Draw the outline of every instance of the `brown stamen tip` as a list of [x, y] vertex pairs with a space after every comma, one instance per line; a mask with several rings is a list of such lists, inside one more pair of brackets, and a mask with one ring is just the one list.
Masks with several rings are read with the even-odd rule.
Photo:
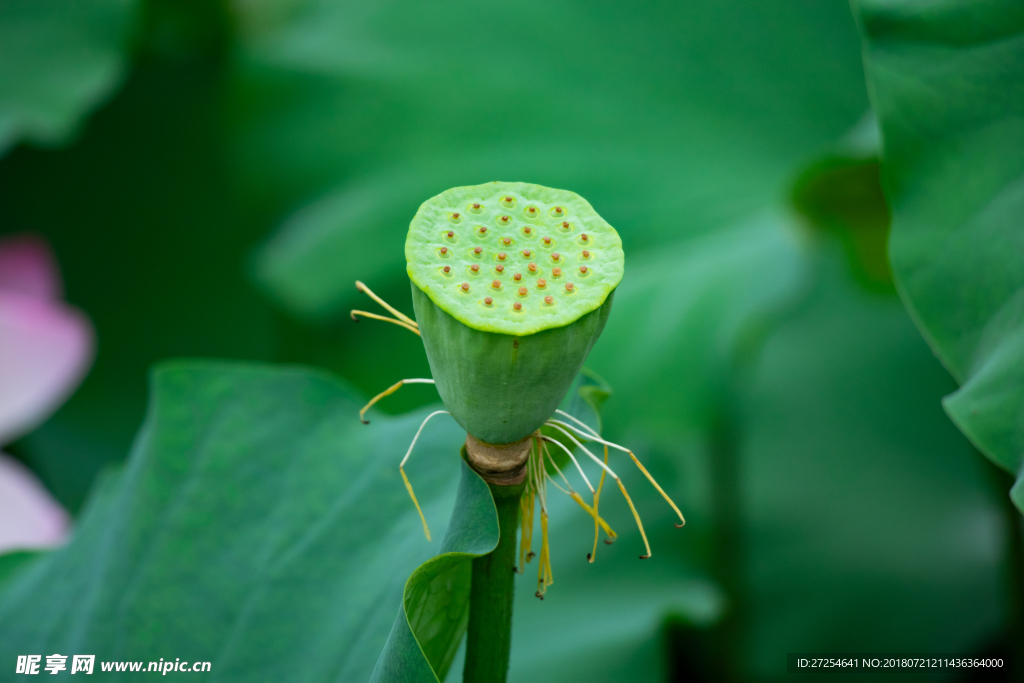
[[491, 284], [492, 287], [496, 289], [500, 288], [501, 284], [499, 280], [493, 280]]
[[474, 209], [478, 209], [482, 206], [480, 204], [476, 203], [475, 203], [472, 205]]
[[560, 276], [562, 272], [560, 267], [556, 267], [552, 269], [552, 276], [556, 277]]
[[470, 287], [469, 283], [468, 282], [464, 282], [461, 286], [461, 288], [464, 292], [468, 292]]
[[452, 231], [448, 231], [446, 234], [447, 237], [450, 238], [454, 237], [454, 232]]
[[521, 295], [526, 295], [528, 292], [527, 288], [524, 286], [525, 287], [520, 287], [517, 292]]
[[544, 600], [544, 597], [542, 593], [538, 590], [535, 594], [535, 596], [541, 600]]
[[474, 273], [479, 271], [479, 265], [474, 264], [470, 266], [471, 271], [474, 272]]
[[513, 277], [513, 278], [515, 281], [519, 281], [523, 278], [522, 277], [521, 273], [515, 273]]
[[522, 304], [519, 302], [514, 302], [513, 306], [514, 310], [518, 311], [522, 309]]
[[450, 266], [444, 266], [443, 270], [445, 273], [449, 273], [450, 271]]
[[639, 558], [640, 560], [648, 559], [652, 556], [648, 555], [640, 555]]
[[485, 297], [484, 302], [486, 305], [490, 305], [493, 303], [493, 299], [490, 297]]
[[684, 524], [675, 524], [673, 525], [677, 528], [682, 528], [685, 526], [685, 522]]
[[588, 552], [586, 556], [588, 561], [588, 562], [592, 562], [592, 556], [591, 552]]
[[485, 234], [487, 232], [487, 228], [485, 227], [480, 227], [479, 229], [479, 233], [481, 234]]
[[582, 274], [585, 274], [587, 271], [588, 270], [586, 266], [585, 265], [581, 265], [579, 269]]
[[363, 419], [361, 421], [364, 425], [366, 424], [370, 424], [370, 421]]
[[527, 557], [528, 560], [532, 560], [536, 555], [536, 553], [532, 552], [528, 552]]
[[565, 284], [565, 289], [570, 292], [574, 290], [574, 285], [571, 281]]
[[606, 538], [604, 541], [605, 544], [609, 545], [613, 544], [614, 540]]
[[350, 314], [351, 319], [356, 322], [359, 322], [359, 318], [356, 315], [354, 311]]
[[497, 272], [501, 273], [504, 269], [504, 266], [500, 264], [497, 264], [495, 268]]
[[537, 281], [538, 288], [542, 288], [546, 287], [546, 283], [547, 284], [545, 279], [542, 278]]
[[536, 208], [534, 207], [529, 207], [528, 210], [530, 213], [534, 213], [536, 212]]
[[551, 304], [553, 301], [553, 297], [550, 295], [544, 296], [544, 300], [546, 304]]
[[585, 249], [582, 253], [583, 257], [585, 258], [589, 258], [590, 256], [590, 252], [586, 250]]
[[478, 255], [483, 252], [481, 247], [477, 247], [475, 248], [474, 249], [474, 253]]
[[537, 271], [537, 267], [536, 263], [531, 262], [530, 264], [529, 262], [528, 268], [531, 272], [535, 272]]
[[447, 254], [448, 250], [447, 247], [441, 247], [440, 250], [440, 252], [442, 255]]
[[510, 202], [514, 200], [510, 197], [506, 196], [504, 199], [505, 202]]
[[497, 256], [499, 260], [505, 260], [507, 256], [508, 255], [504, 252], [500, 252]]
[[452, 216], [453, 219], [458, 219], [460, 218], [460, 214], [458, 213], [453, 213]]

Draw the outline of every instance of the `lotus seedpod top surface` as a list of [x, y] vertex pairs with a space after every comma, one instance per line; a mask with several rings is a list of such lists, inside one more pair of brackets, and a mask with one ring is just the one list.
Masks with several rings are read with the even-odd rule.
[[519, 182], [496, 182], [450, 189], [424, 202], [412, 220], [406, 243], [408, 276], [437, 306], [470, 328], [509, 335], [526, 335], [567, 325], [601, 306], [623, 277], [624, 259], [620, 236], [583, 198], [572, 192]]

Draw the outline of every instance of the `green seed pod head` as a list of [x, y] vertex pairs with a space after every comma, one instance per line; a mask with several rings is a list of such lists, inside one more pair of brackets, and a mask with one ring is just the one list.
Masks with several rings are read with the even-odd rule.
[[568, 389], [605, 324], [614, 291], [623, 276], [624, 260], [619, 234], [597, 214], [587, 201], [572, 192], [523, 183], [498, 182], [450, 189], [424, 203], [412, 221], [406, 243], [407, 270], [411, 280], [417, 320], [439, 394], [453, 416], [472, 436], [492, 444], [510, 443], [528, 436], [548, 419]]

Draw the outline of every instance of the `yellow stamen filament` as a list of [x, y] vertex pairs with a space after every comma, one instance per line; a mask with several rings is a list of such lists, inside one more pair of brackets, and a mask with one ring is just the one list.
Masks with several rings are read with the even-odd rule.
[[371, 290], [363, 283], [357, 280], [356, 287], [358, 291], [366, 293], [372, 299], [388, 311], [397, 318], [417, 328], [418, 324], [413, 320], [388, 304]]
[[648, 559], [652, 555], [648, 540], [644, 531], [641, 520], [623, 484], [618, 476], [605, 464], [585, 447], [571, 434], [561, 427], [549, 420], [545, 424], [561, 432], [566, 436], [578, 447], [607, 472], [617, 483], [627, 501], [632, 512], [645, 545], [646, 551], [646, 555], [640, 555], [641, 559]]
[[[564, 482], [568, 490], [562, 488], [551, 478], [551, 483], [562, 492], [570, 496], [589, 515], [595, 520], [595, 528], [603, 528], [608, 536], [613, 539], [617, 536], [604, 520], [597, 516], [595, 508], [591, 508], [572, 487], [567, 478], [558, 466], [545, 445], [544, 451], [551, 464]], [[589, 555], [588, 560], [592, 561]]]
[[375, 404], [382, 399], [394, 393], [405, 384], [434, 384], [434, 380], [430, 379], [405, 379], [398, 382], [374, 397], [367, 403], [365, 407], [360, 410], [359, 416], [363, 424], [369, 424], [369, 421], [365, 419], [365, 413]]
[[562, 443], [550, 437], [542, 436], [542, 440], [546, 442], [555, 444], [561, 448], [566, 452], [570, 459], [576, 467], [591, 493], [594, 493], [595, 491], [576, 458], [573, 455]]
[[351, 318], [358, 322], [358, 316], [362, 316], [368, 318], [393, 323], [411, 331], [418, 335], [420, 335], [418, 328], [403, 321], [373, 313], [361, 310], [353, 309], [350, 313]]
[[412, 441], [407, 452], [399, 465], [400, 472], [405, 483], [411, 498], [421, 519], [428, 542], [432, 539], [427, 522], [420, 506], [413, 491], [413, 489], [404, 471], [404, 466], [408, 460], [422, 431], [431, 418], [440, 414], [450, 414], [446, 410], [439, 410], [433, 412], [427, 416], [421, 424]]
[[[595, 519], [594, 540], [592, 552], [588, 555], [588, 561], [593, 563], [596, 557], [599, 533], [598, 524], [599, 516], [599, 501], [606, 475], [606, 472], [602, 469], [601, 476], [597, 490], [594, 496], [594, 511]], [[605, 542], [610, 544], [615, 541], [616, 536], [610, 529], [605, 528], [605, 532], [608, 537]], [[604, 447], [604, 464], [607, 465], [608, 461], [608, 446]]]
[[680, 523], [675, 525], [678, 529], [685, 525], [685, 519], [680, 510], [668, 495], [660, 486], [653, 477], [636, 457], [632, 451], [615, 443], [603, 440], [589, 427], [572, 416], [560, 410], [555, 410], [583, 426], [586, 432], [574, 426], [558, 420], [552, 419], [548, 421], [553, 425], [560, 425], [572, 430], [585, 439], [603, 444], [606, 448], [611, 447], [628, 454], [643, 474], [669, 504], [680, 519]]

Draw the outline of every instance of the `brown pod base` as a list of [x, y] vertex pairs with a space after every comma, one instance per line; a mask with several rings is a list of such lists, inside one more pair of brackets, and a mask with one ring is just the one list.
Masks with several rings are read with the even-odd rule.
[[488, 483], [501, 486], [513, 486], [523, 482], [526, 475], [526, 466], [531, 446], [532, 435], [513, 443], [505, 444], [489, 444], [479, 440], [468, 433], [465, 444], [468, 464]]

